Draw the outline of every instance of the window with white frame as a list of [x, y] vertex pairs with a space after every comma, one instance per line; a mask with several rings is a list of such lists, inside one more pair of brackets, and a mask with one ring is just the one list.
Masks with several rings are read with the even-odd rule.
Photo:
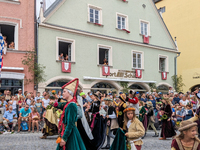
[[137, 52], [133, 51], [132, 54], [132, 67], [136, 69], [142, 69], [143, 66], [142, 65], [143, 57], [141, 52]]
[[122, 30], [123, 29], [129, 30], [128, 29], [128, 16], [126, 15], [121, 14], [117, 13], [117, 28]]
[[150, 36], [150, 23], [147, 21], [140, 20], [140, 34], [147, 36]]
[[56, 59], [62, 61], [75, 61], [75, 41], [73, 40], [62, 38], [57, 38], [57, 52], [56, 57], [57, 55]]
[[112, 47], [108, 46], [100, 45], [98, 45], [98, 64], [103, 65], [112, 65], [112, 54], [111, 56], [112, 52]]
[[88, 11], [89, 9], [88, 17], [88, 21], [92, 23], [102, 24], [102, 9], [98, 7], [90, 5], [89, 4]]
[[11, 49], [16, 49], [15, 46], [15, 26], [11, 25], [4, 24], [0, 24], [0, 34], [1, 32], [5, 41], [5, 45], [4, 46]]
[[159, 55], [159, 71], [163, 72], [167, 72], [168, 70], [168, 57], [167, 56], [163, 56]]

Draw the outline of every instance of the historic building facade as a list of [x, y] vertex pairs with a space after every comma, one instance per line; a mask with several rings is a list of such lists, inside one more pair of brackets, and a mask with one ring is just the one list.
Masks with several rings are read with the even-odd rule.
[[59, 90], [63, 84], [76, 77], [80, 79], [79, 87], [86, 92], [99, 90], [103, 92], [107, 92], [111, 90], [118, 93], [122, 88], [119, 82], [128, 82], [128, 86], [132, 89], [143, 92], [150, 90], [149, 83], [155, 83], [159, 90], [166, 92], [173, 83], [171, 78], [174, 74], [174, 57], [176, 57], [178, 52], [175, 44], [156, 8], [152, 0], [140, 1], [142, 0], [128, 1], [119, 0], [101, 1], [83, 0], [78, 2], [71, 0], [56, 0], [44, 13], [41, 7], [38, 32], [38, 62], [46, 67], [45, 71], [46, 77], [46, 81], [39, 84], [38, 89], [40, 92], [53, 89]]
[[194, 91], [195, 87], [200, 87], [200, 68], [198, 64], [198, 63], [200, 52], [199, 50], [200, 44], [199, 42], [197, 42], [200, 37], [199, 30], [200, 23], [199, 16], [200, 15], [198, 15], [200, 11], [198, 6], [200, 5], [200, 1], [194, 1], [194, 3], [191, 3], [191, 1], [183, 0], [179, 0], [175, 1], [171, 0], [157, 0], [156, 5], [168, 28], [173, 37], [177, 37], [178, 48], [181, 53], [180, 57], [178, 57], [178, 61], [177, 65], [178, 69], [178, 75], [182, 75], [185, 86], [183, 88], [183, 92], [185, 92], [189, 90]]
[[35, 0], [0, 0], [0, 7], [1, 5], [0, 14], [0, 33], [4, 36], [6, 43], [5, 47], [3, 54], [3, 66], [1, 74], [1, 78], [2, 82], [1, 84], [0, 93], [7, 89], [11, 91], [12, 94], [17, 93], [19, 88], [25, 91], [33, 92], [34, 88], [34, 84], [32, 83], [26, 84], [24, 80], [32, 78], [27, 66], [22, 65], [22, 60], [27, 52], [27, 51], [34, 50], [35, 44], [34, 20], [35, 14]]

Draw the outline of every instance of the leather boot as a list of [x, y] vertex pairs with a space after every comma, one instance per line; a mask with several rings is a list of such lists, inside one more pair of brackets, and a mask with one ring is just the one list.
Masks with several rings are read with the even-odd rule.
[[43, 139], [46, 139], [48, 137], [45, 136], [43, 136], [39, 138]]
[[108, 143], [106, 146], [101, 148], [102, 149], [110, 149], [110, 145]]

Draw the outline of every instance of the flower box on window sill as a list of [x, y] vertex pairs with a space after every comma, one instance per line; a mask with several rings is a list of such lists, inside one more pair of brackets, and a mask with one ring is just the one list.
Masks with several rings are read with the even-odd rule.
[[121, 30], [128, 32], [126, 33], [130, 33], [131, 32], [125, 29], [123, 29]]
[[92, 24], [103, 27], [104, 25], [97, 23], [95, 23], [87, 21], [88, 23]]

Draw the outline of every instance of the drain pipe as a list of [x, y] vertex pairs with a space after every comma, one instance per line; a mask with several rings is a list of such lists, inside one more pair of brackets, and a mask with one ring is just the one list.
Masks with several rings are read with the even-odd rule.
[[[174, 57], [174, 63], [175, 67], [174, 65], [175, 71], [175, 91], [177, 87], [177, 57], [181, 56], [180, 55], [180, 52], [178, 52], [178, 55]], [[175, 42], [177, 51], [178, 51], [177, 41], [176, 40], [176, 36], [175, 38]]]

